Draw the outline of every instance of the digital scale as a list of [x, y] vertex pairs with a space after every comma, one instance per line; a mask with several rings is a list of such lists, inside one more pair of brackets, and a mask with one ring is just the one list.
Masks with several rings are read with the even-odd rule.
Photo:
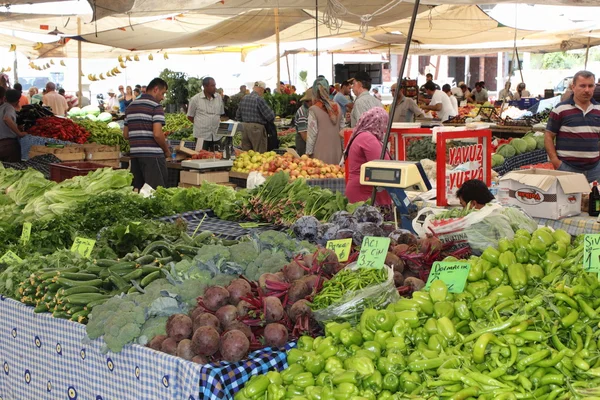
[[416, 213], [417, 207], [411, 203], [406, 194], [405, 190], [420, 192], [428, 192], [432, 187], [422, 165], [418, 162], [401, 161], [391, 160], [374, 160], [361, 165], [360, 185], [373, 186], [384, 189], [389, 193], [400, 216], [402, 228], [413, 232], [411, 214]]
[[234, 154], [233, 143], [233, 138], [237, 131], [239, 126], [239, 122], [231, 120], [220, 122], [220, 123], [217, 129], [216, 134], [223, 150], [223, 159], [202, 159], [194, 160], [196, 159], [182, 161], [181, 166], [187, 168], [201, 170], [210, 170], [227, 169], [233, 167], [233, 162], [232, 155]]

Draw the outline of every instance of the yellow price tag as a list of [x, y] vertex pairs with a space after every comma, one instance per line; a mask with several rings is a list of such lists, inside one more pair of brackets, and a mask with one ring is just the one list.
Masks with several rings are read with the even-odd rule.
[[77, 237], [74, 242], [72, 246], [71, 251], [79, 254], [85, 258], [90, 258], [91, 254], [96, 242], [95, 240]]
[[30, 222], [25, 222], [23, 225], [22, 233], [20, 241], [24, 244], [25, 244], [29, 241], [31, 233], [32, 225]]
[[21, 262], [23, 261], [18, 255], [13, 252], [9, 250], [0, 258], [0, 262], [7, 263]]
[[336, 253], [339, 262], [346, 262], [348, 259], [351, 251], [352, 241], [352, 237], [347, 239], [333, 240], [328, 241], [325, 248], [332, 250]]

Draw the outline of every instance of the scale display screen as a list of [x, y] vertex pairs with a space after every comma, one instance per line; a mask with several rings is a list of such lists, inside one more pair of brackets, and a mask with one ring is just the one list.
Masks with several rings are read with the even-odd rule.
[[374, 182], [388, 183], [399, 184], [401, 179], [401, 171], [392, 169], [378, 168], [367, 168], [365, 171], [365, 180], [369, 181]]
[[225, 123], [221, 122], [217, 131], [218, 136], [219, 135], [226, 136], [232, 136], [235, 132], [234, 133], [234, 128], [236, 128], [236, 124], [229, 123]]

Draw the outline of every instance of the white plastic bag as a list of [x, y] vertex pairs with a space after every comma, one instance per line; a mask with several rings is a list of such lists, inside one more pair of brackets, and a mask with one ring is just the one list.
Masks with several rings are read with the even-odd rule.
[[263, 184], [266, 180], [266, 179], [263, 175], [258, 172], [252, 171], [249, 175], [247, 179], [247, 189], [253, 189]]
[[476, 255], [481, 254], [488, 246], [497, 247], [498, 240], [503, 238], [512, 239], [514, 235], [510, 219], [502, 213], [503, 208], [500, 204], [494, 203], [490, 203], [479, 210], [471, 213], [463, 217], [437, 220], [433, 214], [428, 216], [423, 224], [422, 229], [425, 233], [432, 233], [439, 237], [442, 242], [455, 242], [454, 248], [470, 247], [471, 251]]

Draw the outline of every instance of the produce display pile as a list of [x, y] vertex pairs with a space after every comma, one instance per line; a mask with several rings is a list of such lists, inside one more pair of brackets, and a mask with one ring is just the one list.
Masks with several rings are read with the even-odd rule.
[[281, 171], [289, 173], [291, 179], [305, 178], [309, 179], [344, 178], [344, 169], [337, 165], [330, 165], [316, 159], [312, 159], [305, 155], [299, 158], [294, 156], [290, 153], [280, 156], [273, 152], [261, 153], [250, 151], [241, 153], [237, 156], [233, 166], [232, 171], [239, 172], [246, 172], [256, 171], [265, 176], [269, 176]]
[[89, 143], [95, 143], [110, 146], [119, 146], [121, 152], [125, 153], [129, 152], [129, 142], [124, 139], [123, 134], [118, 124], [111, 126], [105, 122], [101, 121], [93, 121], [87, 118], [73, 118], [74, 122], [90, 133], [88, 140]]
[[369, 309], [363, 312], [358, 325], [334, 321], [325, 326], [325, 335], [315, 338], [304, 336], [299, 339], [297, 347], [288, 352], [289, 366], [286, 370], [253, 377], [234, 398], [241, 400], [262, 397], [279, 399], [295, 397], [313, 399], [353, 398], [368, 399], [532, 399], [539, 398], [592, 399], [598, 396], [600, 361], [598, 357], [598, 309], [600, 302], [595, 294], [600, 287], [596, 274], [583, 272], [583, 237], [573, 239], [565, 232], [542, 228], [530, 234], [523, 230], [512, 240], [503, 241], [498, 249], [488, 248], [481, 258], [473, 257], [465, 290], [454, 294], [443, 281], [437, 280], [426, 290], [413, 292], [412, 298], [401, 299], [381, 310]]
[[[163, 131], [169, 136], [178, 132], [185, 130], [192, 128], [193, 124], [187, 118], [186, 114], [182, 113], [166, 113], [165, 116], [165, 124], [163, 127]], [[171, 139], [171, 137], [168, 138]]]
[[86, 142], [90, 136], [90, 133], [84, 128], [75, 123], [69, 119], [51, 116], [37, 119], [36, 123], [27, 130], [27, 133], [36, 136], [50, 138], [82, 144]]
[[529, 132], [522, 138], [512, 138], [509, 140], [497, 139], [497, 145], [495, 149], [495, 152], [492, 156], [492, 167], [503, 165], [506, 159], [522, 154], [537, 150], [544, 149], [544, 136], [542, 135], [535, 136], [533, 132]]

